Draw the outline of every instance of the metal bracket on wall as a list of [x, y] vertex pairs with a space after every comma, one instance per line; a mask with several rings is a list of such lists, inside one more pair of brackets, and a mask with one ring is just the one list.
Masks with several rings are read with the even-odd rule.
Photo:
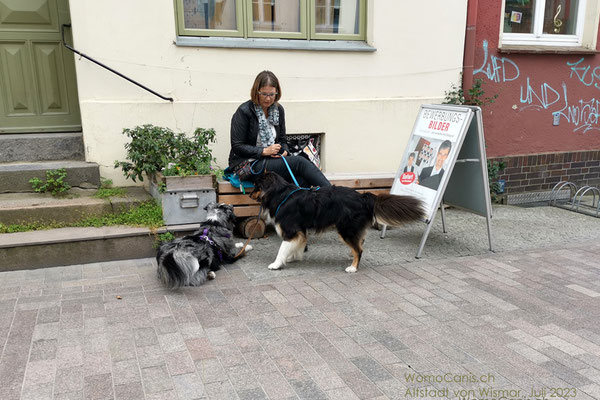
[[65, 42], [65, 28], [67, 27], [71, 28], [71, 24], [63, 24], [61, 29], [62, 37], [62, 42], [65, 47], [71, 51], [104, 68], [128, 81], [136, 85], [158, 97], [164, 100], [169, 100], [167, 101], [174, 102], [173, 98], [164, 96], [154, 91], [130, 78], [96, 60], [75, 49]]

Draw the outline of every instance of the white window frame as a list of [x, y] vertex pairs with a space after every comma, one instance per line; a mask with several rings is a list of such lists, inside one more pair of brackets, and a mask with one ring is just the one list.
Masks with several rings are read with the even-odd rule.
[[506, 48], [525, 49], [534, 47], [538, 49], [548, 48], [550, 50], [554, 48], [581, 49], [595, 50], [598, 27], [598, 19], [600, 0], [580, 0], [577, 13], [576, 26], [576, 35], [543, 34], [543, 22], [546, 0], [537, 0], [535, 5], [533, 27], [533, 33], [507, 33], [503, 32], [504, 28], [505, 8], [506, 1], [502, 1], [502, 19], [500, 25], [500, 48]]

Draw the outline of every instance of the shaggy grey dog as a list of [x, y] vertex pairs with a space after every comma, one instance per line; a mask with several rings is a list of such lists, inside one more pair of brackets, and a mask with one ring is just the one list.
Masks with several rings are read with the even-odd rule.
[[[210, 203], [204, 208], [207, 212], [206, 220], [201, 223], [199, 230], [190, 235], [171, 241], [160, 246], [156, 258], [158, 266], [158, 277], [168, 288], [175, 288], [185, 286], [199, 286], [209, 279], [214, 279], [216, 276], [215, 272], [224, 264], [234, 263], [238, 249], [243, 248], [243, 243], [234, 243], [232, 233], [235, 223], [235, 217], [232, 205], [221, 203]], [[248, 245], [246, 251], [252, 250], [252, 246]]]

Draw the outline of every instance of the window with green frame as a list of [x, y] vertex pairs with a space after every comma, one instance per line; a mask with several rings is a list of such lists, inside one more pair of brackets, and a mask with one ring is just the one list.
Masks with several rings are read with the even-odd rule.
[[366, 0], [175, 0], [178, 36], [185, 36], [300, 39], [311, 40], [349, 40], [364, 41], [366, 24]]

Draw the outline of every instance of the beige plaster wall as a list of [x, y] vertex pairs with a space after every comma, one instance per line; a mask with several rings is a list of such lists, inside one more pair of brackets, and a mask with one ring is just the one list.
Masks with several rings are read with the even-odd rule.
[[221, 167], [225, 167], [229, 150], [229, 121], [238, 105], [249, 98], [249, 89], [256, 74], [264, 69], [272, 70], [280, 79], [283, 95], [281, 103], [286, 109], [288, 133], [325, 132], [323, 155], [326, 172], [394, 172], [400, 161], [400, 155], [409, 137], [420, 104], [440, 102], [446, 89], [458, 81], [462, 65], [467, 0], [426, 0], [419, 2], [388, 0], [370, 0], [368, 10], [368, 43], [378, 50], [373, 53], [317, 51], [205, 48], [175, 46], [176, 31], [173, 4], [170, 0], [105, 0], [98, 2], [71, 0], [74, 47], [157, 91], [176, 100], [173, 104], [163, 101], [84, 59], [75, 58], [87, 160], [101, 164], [101, 174], [114, 180], [116, 184], [125, 184], [120, 171], [112, 168], [115, 159], [125, 159], [123, 128], [147, 123], [166, 126], [190, 133], [198, 126], [215, 128], [219, 138], [213, 150]]

